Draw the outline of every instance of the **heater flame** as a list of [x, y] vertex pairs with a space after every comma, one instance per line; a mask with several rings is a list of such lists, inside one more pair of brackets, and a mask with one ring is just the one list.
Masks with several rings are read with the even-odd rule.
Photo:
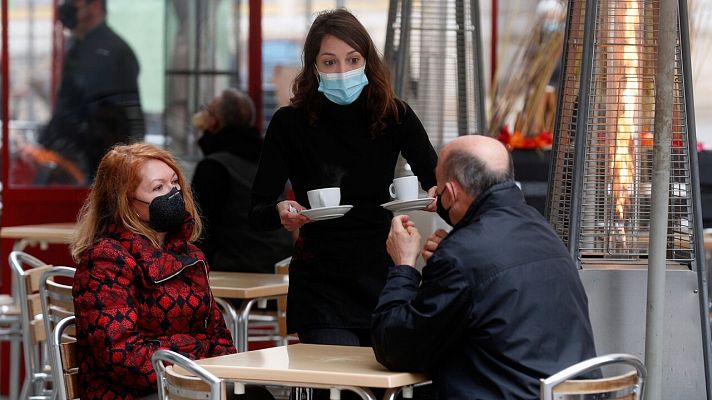
[[615, 198], [615, 209], [619, 220], [616, 224], [621, 234], [623, 245], [626, 243], [624, 225], [627, 204], [633, 194], [634, 182], [634, 161], [632, 151], [639, 134], [635, 119], [640, 97], [640, 83], [636, 78], [639, 73], [640, 62], [636, 27], [640, 26], [640, 20], [639, 7], [636, 1], [627, 3], [628, 7], [623, 18], [624, 28], [624, 42], [622, 46], [624, 76], [619, 94], [620, 102], [615, 134], [615, 138], [612, 150], [611, 169], [613, 173], [613, 180], [612, 191]]

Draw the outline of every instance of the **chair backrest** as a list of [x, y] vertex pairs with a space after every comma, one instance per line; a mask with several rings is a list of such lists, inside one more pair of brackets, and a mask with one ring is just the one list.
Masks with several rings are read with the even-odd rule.
[[75, 324], [75, 316], [70, 316], [63, 319], [56, 324], [49, 339], [52, 355], [52, 368], [53, 380], [57, 400], [72, 400], [78, 398], [78, 373], [77, 346], [73, 331]]
[[[163, 349], [155, 351], [152, 357], [152, 363], [157, 376], [157, 380], [159, 399], [181, 400], [212, 399], [225, 399], [225, 387], [223, 381], [188, 358], [172, 351]], [[193, 376], [176, 371], [177, 366], [188, 372]], [[166, 362], [173, 364], [172, 366], [166, 366]]]
[[[540, 379], [540, 400], [564, 400], [569, 399], [598, 398], [628, 400], [643, 400], [644, 392], [644, 384], [646, 377], [646, 368], [640, 359], [632, 355], [624, 354], [609, 354], [583, 361], [565, 369], [545, 379]], [[600, 368], [604, 366], [618, 364], [632, 366], [634, 370], [616, 376], [599, 379], [573, 379], [583, 374]]]
[[43, 272], [40, 278], [39, 289], [44, 326], [44, 331], [49, 334], [53, 331], [56, 324], [65, 318], [74, 315], [74, 308], [71, 283], [72, 284], [75, 272], [75, 268], [61, 266], [57, 266]]
[[[51, 346], [51, 336], [54, 331], [57, 324], [64, 319], [74, 315], [74, 306], [72, 292], [72, 284], [75, 272], [74, 268], [61, 266], [57, 266], [43, 272], [40, 278], [39, 286], [39, 290], [42, 312], [43, 330], [48, 337], [47, 341], [49, 346]], [[49, 349], [48, 362], [51, 368], [53, 381], [57, 379], [57, 375], [54, 372], [54, 367], [59, 364], [56, 359], [55, 351]], [[75, 335], [73, 324], [66, 332], [71, 336]], [[53, 391], [59, 392], [57, 385], [53, 385]]]
[[[286, 337], [288, 333], [287, 330], [286, 316], [287, 306], [287, 296], [279, 296], [277, 303], [277, 307], [278, 329], [279, 336]], [[289, 275], [289, 266], [291, 262], [291, 257], [288, 257], [280, 261], [275, 264], [275, 274], [282, 275]]]
[[47, 349], [45, 345], [47, 337], [42, 320], [42, 313], [39, 286], [41, 275], [52, 267], [26, 253], [19, 251], [12, 251], [9, 257], [9, 263], [17, 284], [16, 299], [20, 308], [23, 348], [25, 367], [25, 371], [29, 376], [30, 385], [23, 385], [23, 393], [27, 390], [32, 390], [31, 395], [45, 395], [44, 383], [52, 379], [47, 370], [48, 360], [44, 357]]

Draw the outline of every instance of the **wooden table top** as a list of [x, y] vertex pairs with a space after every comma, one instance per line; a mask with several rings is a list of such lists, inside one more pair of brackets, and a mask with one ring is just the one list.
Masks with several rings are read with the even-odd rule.
[[[360, 347], [301, 344], [295, 344], [204, 359], [195, 362], [218, 377], [226, 380], [243, 381], [264, 381], [289, 383], [324, 385], [336, 385], [362, 387], [395, 388], [425, 382], [429, 380], [424, 374], [417, 373], [395, 372], [390, 371], [376, 361], [372, 348]], [[185, 370], [177, 370], [178, 373], [187, 374]]]
[[212, 271], [209, 277], [209, 282], [214, 296], [229, 299], [250, 299], [262, 297], [273, 297], [287, 294], [289, 283], [288, 275], [234, 272]]
[[0, 228], [0, 238], [5, 239], [13, 239], [17, 240], [22, 239], [41, 241], [58, 244], [66, 244], [70, 243], [75, 230], [75, 223], [58, 223], [30, 225], [14, 226], [4, 227]]

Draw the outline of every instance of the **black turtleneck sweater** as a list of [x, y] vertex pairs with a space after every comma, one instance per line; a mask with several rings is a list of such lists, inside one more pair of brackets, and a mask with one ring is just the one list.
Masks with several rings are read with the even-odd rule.
[[268, 129], [253, 189], [250, 219], [253, 226], [262, 229], [276, 229], [282, 227], [275, 207], [285, 182], [290, 179], [297, 203], [309, 208], [306, 192], [313, 189], [337, 186], [341, 188], [341, 204], [354, 206], [345, 216], [337, 219], [308, 223], [301, 228], [290, 268], [288, 327], [290, 332], [314, 328], [368, 328], [370, 315], [385, 282], [387, 267], [391, 261], [384, 248], [392, 214], [379, 205], [390, 200], [388, 188], [393, 179], [398, 154], [403, 153], [425, 190], [435, 185], [436, 154], [421, 123], [411, 108], [405, 104], [399, 119], [390, 118], [384, 131], [375, 137], [371, 134], [364, 95], [351, 105], [340, 106], [328, 101], [321, 95], [322, 106], [315, 124], [310, 124], [305, 110], [292, 107], [281, 108], [274, 115]]

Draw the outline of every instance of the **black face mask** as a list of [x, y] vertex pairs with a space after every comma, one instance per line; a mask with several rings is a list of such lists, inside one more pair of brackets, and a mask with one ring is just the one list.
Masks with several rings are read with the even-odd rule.
[[149, 222], [151, 227], [159, 232], [174, 232], [181, 228], [185, 214], [185, 205], [181, 191], [174, 187], [169, 193], [155, 198], [149, 203], [142, 200], [137, 200], [149, 205]]
[[444, 193], [444, 189], [443, 192], [438, 194], [437, 195], [436, 205], [437, 209], [437, 213], [448, 225], [453, 226], [455, 226], [454, 225], [451, 220], [449, 214], [450, 209], [446, 209], [443, 204], [442, 201], [442, 194]]
[[72, 0], [65, 0], [65, 2], [59, 6], [58, 11], [58, 18], [59, 20], [65, 28], [72, 30], [77, 26], [78, 22], [77, 18], [78, 10], [74, 5]]

